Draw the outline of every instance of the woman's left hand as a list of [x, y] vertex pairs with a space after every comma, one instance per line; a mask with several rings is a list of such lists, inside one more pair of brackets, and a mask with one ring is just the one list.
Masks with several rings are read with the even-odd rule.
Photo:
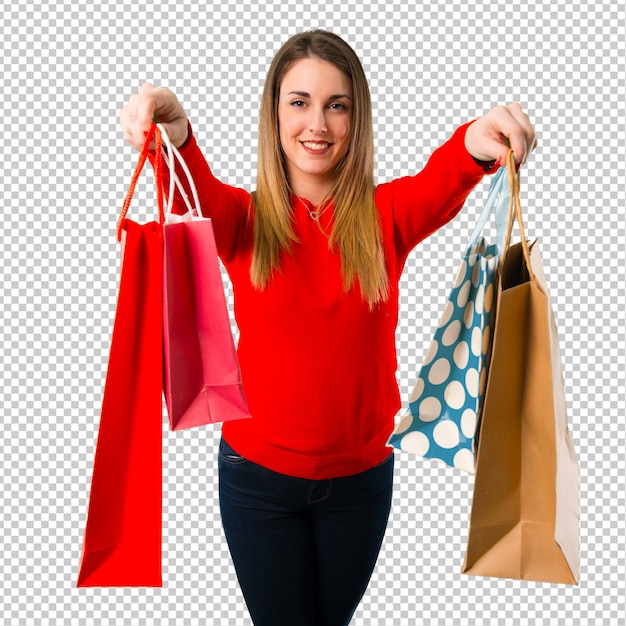
[[527, 115], [518, 103], [512, 103], [506, 106], [497, 106], [478, 119], [468, 127], [465, 137], [465, 147], [474, 158], [480, 161], [494, 161], [504, 164], [509, 150], [513, 150], [516, 163], [521, 164], [525, 163], [531, 151], [535, 149], [537, 143], [534, 129]]

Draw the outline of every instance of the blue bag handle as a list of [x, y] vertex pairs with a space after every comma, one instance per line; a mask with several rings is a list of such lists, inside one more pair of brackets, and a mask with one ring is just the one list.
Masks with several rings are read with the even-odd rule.
[[497, 240], [497, 249], [500, 254], [503, 250], [508, 228], [510, 201], [510, 186], [508, 182], [506, 167], [500, 167], [497, 172], [493, 175], [485, 205], [476, 225], [474, 230], [471, 235], [468, 244], [468, 248], [477, 243], [479, 237], [491, 214], [495, 213], [496, 232]]

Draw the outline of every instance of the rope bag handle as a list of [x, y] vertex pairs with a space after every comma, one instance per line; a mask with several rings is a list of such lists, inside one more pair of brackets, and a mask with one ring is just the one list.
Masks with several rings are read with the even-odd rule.
[[151, 142], [154, 138], [156, 148], [154, 172], [157, 191], [157, 199], [159, 219], [160, 224], [165, 223], [165, 218], [162, 188], [163, 161], [162, 142], [161, 132], [157, 129], [157, 125], [153, 123], [148, 133], [141, 153], [130, 183], [116, 227], [116, 239], [121, 242], [121, 234], [123, 223], [129, 210], [131, 201], [140, 175], [147, 159]]
[[506, 160], [506, 166], [510, 191], [508, 229], [501, 259], [501, 266], [503, 266], [506, 255], [510, 248], [514, 222], [517, 221], [520, 231], [521, 245], [530, 281], [535, 282], [536, 278], [531, 266], [530, 253], [527, 240], [525, 235], [520, 198], [520, 175], [516, 168], [513, 151], [509, 150]]

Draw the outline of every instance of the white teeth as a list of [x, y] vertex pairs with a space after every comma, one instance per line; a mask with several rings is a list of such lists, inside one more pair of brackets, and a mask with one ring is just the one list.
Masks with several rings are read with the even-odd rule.
[[303, 145], [309, 149], [313, 150], [317, 150], [321, 151], [326, 149], [329, 145], [328, 143], [319, 143], [307, 142], [303, 142]]

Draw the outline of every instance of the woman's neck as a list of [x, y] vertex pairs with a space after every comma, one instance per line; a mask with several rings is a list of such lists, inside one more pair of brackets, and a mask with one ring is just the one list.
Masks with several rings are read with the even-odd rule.
[[296, 181], [290, 181], [289, 185], [293, 194], [299, 197], [307, 200], [315, 207], [319, 205], [327, 196], [331, 188], [332, 181], [309, 181], [300, 179]]

